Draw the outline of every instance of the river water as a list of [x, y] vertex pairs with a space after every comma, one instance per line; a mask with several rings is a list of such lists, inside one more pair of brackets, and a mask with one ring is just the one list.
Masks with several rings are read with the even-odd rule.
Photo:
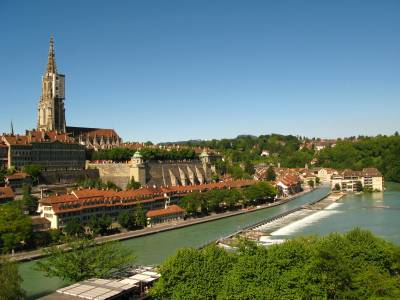
[[285, 239], [296, 236], [307, 235], [325, 235], [331, 232], [345, 232], [357, 227], [370, 230], [379, 236], [400, 245], [400, 184], [394, 183], [388, 183], [384, 193], [380, 193], [348, 194], [336, 203], [330, 205], [325, 209], [272, 232], [273, 238], [281, 239]]
[[[366, 228], [371, 230], [380, 236], [400, 244], [400, 233], [398, 229], [400, 225], [400, 184], [389, 184], [387, 190], [383, 193], [356, 195], [348, 195], [343, 198], [322, 217], [312, 219], [294, 228], [284, 227], [275, 232], [274, 237], [283, 238], [307, 234], [326, 234], [333, 231], [346, 231], [356, 226]], [[328, 193], [328, 188], [323, 187], [280, 206], [257, 211], [188, 227], [124, 241], [121, 243], [136, 253], [138, 264], [159, 264], [166, 258], [175, 253], [178, 248], [190, 246], [200, 246], [206, 243], [232, 233], [245, 226], [256, 223], [265, 219], [319, 199]], [[27, 296], [31, 299], [47, 294], [67, 284], [57, 279], [44, 277], [42, 273], [34, 270], [35, 261], [22, 263], [18, 266], [23, 280], [23, 288], [27, 291]], [[379, 205], [387, 208], [375, 208]]]

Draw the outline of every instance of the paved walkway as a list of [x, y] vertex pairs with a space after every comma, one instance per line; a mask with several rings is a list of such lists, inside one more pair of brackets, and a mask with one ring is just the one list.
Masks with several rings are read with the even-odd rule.
[[[182, 221], [171, 222], [163, 224], [159, 224], [139, 230], [118, 233], [113, 235], [98, 237], [94, 239], [99, 243], [107, 241], [113, 241], [124, 240], [144, 236], [185, 227], [229, 217], [247, 213], [280, 205], [295, 199], [313, 190], [308, 190], [299, 193], [287, 198], [279, 200], [274, 203], [272, 203], [261, 205], [255, 208], [250, 208], [216, 214], [215, 213], [204, 217], [192, 218]], [[14, 261], [26, 261], [35, 259], [45, 256], [43, 249], [15, 253], [14, 255], [6, 255], [6, 257]], [[65, 247], [65, 245], [61, 245], [58, 247]]]

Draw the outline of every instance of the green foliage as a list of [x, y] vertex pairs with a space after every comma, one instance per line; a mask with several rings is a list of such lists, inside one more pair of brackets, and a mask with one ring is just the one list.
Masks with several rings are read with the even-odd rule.
[[216, 246], [209, 246], [201, 250], [197, 250], [192, 248], [186, 248], [179, 250], [175, 256], [171, 257], [164, 262], [160, 269], [162, 276], [151, 291], [151, 296], [157, 299], [215, 299], [218, 292], [221, 288], [223, 277], [232, 267], [235, 261], [235, 256]]
[[120, 213], [117, 220], [121, 227], [122, 227], [128, 230], [131, 230], [135, 228], [135, 221], [133, 217], [131, 212], [126, 211]]
[[84, 228], [79, 219], [77, 218], [73, 218], [67, 222], [63, 230], [67, 235], [71, 237], [78, 236], [83, 236], [85, 232]]
[[[196, 154], [191, 148], [166, 150], [165, 149], [151, 148], [145, 147], [140, 150], [141, 154], [145, 160], [175, 160], [192, 159], [196, 158]], [[111, 160], [117, 162], [122, 162], [129, 161], [132, 157], [135, 151], [135, 150], [124, 148], [115, 148], [111, 149], [100, 150], [92, 153], [91, 160]], [[149, 147], [149, 144], [145, 145]]]
[[320, 178], [318, 177], [317, 176], [315, 182], [318, 186], [320, 183]]
[[108, 215], [103, 215], [99, 216], [93, 215], [89, 220], [88, 224], [87, 224], [91, 231], [94, 236], [99, 235], [106, 235], [109, 231], [112, 224], [112, 218]]
[[28, 185], [23, 185], [22, 188], [23, 192], [22, 193], [23, 195], [22, 200], [24, 208], [30, 213], [28, 214], [33, 214], [37, 211], [38, 203], [38, 199], [35, 197], [31, 195], [31, 187]]
[[363, 191], [363, 186], [361, 181], [357, 181], [356, 184], [356, 191], [359, 192]]
[[181, 198], [179, 205], [186, 210], [189, 215], [206, 214], [213, 212], [220, 212], [227, 209], [232, 209], [238, 206], [247, 205], [251, 204], [255, 205], [264, 203], [276, 195], [276, 189], [266, 182], [260, 182], [242, 189], [218, 190], [212, 190], [204, 192], [193, 192]]
[[32, 238], [31, 241], [31, 245], [33, 248], [37, 247], [45, 247], [50, 245], [54, 245], [58, 244], [64, 240], [64, 235], [61, 230], [53, 229], [46, 231], [33, 232]]
[[67, 244], [68, 252], [58, 247], [54, 247], [44, 250], [49, 257], [37, 262], [37, 269], [44, 272], [47, 277], [57, 277], [63, 280], [71, 282], [81, 281], [86, 279], [95, 277], [102, 278], [108, 275], [112, 271], [125, 265], [132, 263], [135, 258], [131, 251], [123, 247], [117, 242], [107, 242], [97, 245], [94, 240], [84, 239], [71, 241]]
[[21, 287], [22, 279], [19, 275], [17, 265], [4, 259], [0, 259], [0, 299], [12, 299], [14, 300], [25, 299], [25, 293]]
[[268, 167], [266, 176], [266, 180], [271, 181], [275, 181], [276, 177], [276, 174], [274, 169], [271, 165], [270, 167]]
[[104, 183], [99, 179], [96, 180], [90, 179], [87, 178], [82, 181], [78, 181], [78, 186], [83, 188], [87, 188], [106, 189], [112, 189], [117, 191], [121, 190], [116, 184], [111, 181], [106, 181], [108, 182]]
[[0, 186], [3, 186], [5, 183], [5, 177], [7, 174], [7, 170], [3, 168], [0, 168]]
[[400, 156], [398, 155], [400, 152], [400, 136], [385, 136], [379, 135], [375, 137], [361, 137], [356, 141], [347, 140], [338, 142], [335, 147], [322, 149], [318, 156], [318, 165], [325, 167], [330, 167], [338, 169], [343, 169], [348, 168], [356, 170], [360, 170], [367, 167], [375, 167], [383, 173], [386, 181], [391, 181], [400, 182]]
[[31, 165], [27, 165], [23, 167], [23, 171], [31, 176], [32, 180], [34, 183], [38, 183], [39, 178], [41, 170], [41, 168], [39, 165], [35, 165], [33, 164]]
[[376, 237], [368, 231], [355, 229], [345, 234], [333, 233], [325, 237], [301, 237], [268, 248], [245, 241], [240, 241], [236, 252], [232, 254], [220, 249], [214, 250], [215, 246], [201, 250], [183, 249], [169, 259], [159, 268], [162, 276], [150, 293], [157, 299], [188, 299], [202, 297], [209, 299], [394, 299], [400, 298], [400, 247]]
[[122, 227], [128, 230], [130, 230], [142, 228], [146, 226], [147, 224], [147, 219], [146, 214], [143, 208], [140, 204], [137, 204], [134, 210], [131, 211], [121, 212], [118, 217], [118, 222], [121, 226]]
[[135, 190], [141, 188], [141, 184], [140, 183], [135, 181], [133, 177], [127, 185], [126, 189], [129, 190]]
[[309, 179], [307, 183], [310, 188], [314, 188], [315, 184], [314, 180], [310, 179], [310, 181]]
[[30, 217], [23, 214], [22, 209], [12, 203], [0, 205], [0, 248], [3, 253], [9, 252], [14, 249], [20, 249], [24, 247], [24, 242], [28, 240], [31, 236], [32, 232], [32, 225]]
[[147, 224], [147, 219], [146, 214], [143, 208], [139, 202], [134, 209], [134, 214], [135, 226], [138, 227], [145, 227]]

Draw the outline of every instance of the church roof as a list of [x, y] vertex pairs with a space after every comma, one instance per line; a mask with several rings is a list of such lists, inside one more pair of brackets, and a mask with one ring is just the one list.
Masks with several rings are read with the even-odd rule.
[[116, 138], [120, 138], [114, 129], [95, 128], [81, 127], [66, 126], [66, 131], [71, 134], [75, 137], [84, 136], [88, 136], [93, 138], [95, 137]]
[[53, 142], [57, 141], [59, 142], [70, 143], [75, 142], [65, 133], [59, 133], [55, 131], [50, 131], [44, 132], [46, 131], [31, 130], [33, 131], [27, 131], [25, 135], [3, 135], [2, 137], [6, 144], [13, 145], [30, 145], [31, 143], [44, 142]]

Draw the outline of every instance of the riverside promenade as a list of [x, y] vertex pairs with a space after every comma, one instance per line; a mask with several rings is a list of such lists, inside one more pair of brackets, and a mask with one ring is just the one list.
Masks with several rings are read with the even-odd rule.
[[[282, 205], [310, 192], [314, 190], [307, 190], [285, 198], [279, 199], [273, 203], [269, 203], [252, 208], [243, 209], [216, 214], [215, 213], [207, 216], [196, 218], [192, 218], [185, 220], [156, 225], [152, 227], [147, 227], [143, 229], [118, 233], [113, 235], [97, 237], [94, 239], [99, 243], [110, 241], [120, 241], [144, 236], [177, 229], [203, 223], [210, 222], [216, 220], [235, 216]], [[11, 260], [21, 262], [37, 259], [46, 256], [44, 248], [36, 250], [16, 253], [13, 255], [4, 256]], [[58, 247], [67, 249], [67, 245], [59, 245]]]

